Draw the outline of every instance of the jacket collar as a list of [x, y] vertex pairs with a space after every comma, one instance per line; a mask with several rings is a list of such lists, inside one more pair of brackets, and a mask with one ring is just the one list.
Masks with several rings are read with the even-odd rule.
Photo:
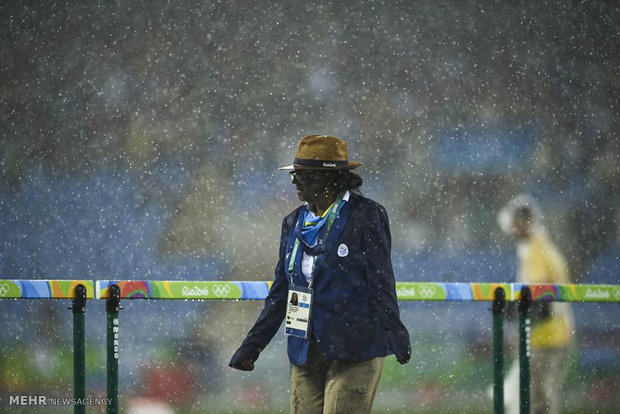
[[[336, 245], [342, 234], [347, 224], [349, 218], [359, 196], [353, 193], [349, 192], [349, 199], [341, 208], [328, 236], [326, 242], [326, 248], [325, 253], [319, 255], [315, 265], [314, 273], [315, 277], [320, 277], [322, 266], [330, 255], [336, 250]], [[301, 267], [302, 250], [300, 247], [295, 258], [294, 269], [295, 284], [307, 286], [307, 282], [302, 274]], [[295, 229], [290, 230], [288, 242], [285, 269], [287, 269], [295, 240]], [[303, 206], [298, 210], [295, 225], [298, 226]], [[290, 277], [287, 270], [287, 277], [290, 283]]]

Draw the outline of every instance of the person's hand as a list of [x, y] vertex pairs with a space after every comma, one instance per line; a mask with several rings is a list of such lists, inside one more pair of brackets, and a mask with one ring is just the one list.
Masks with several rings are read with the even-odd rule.
[[238, 369], [244, 371], [252, 371], [254, 368], [254, 360], [252, 359], [248, 359], [244, 360], [239, 364], [235, 366], [230, 365], [233, 368]]
[[400, 364], [405, 364], [409, 362], [410, 358], [410, 356], [406, 354], [402, 355], [395, 356]]

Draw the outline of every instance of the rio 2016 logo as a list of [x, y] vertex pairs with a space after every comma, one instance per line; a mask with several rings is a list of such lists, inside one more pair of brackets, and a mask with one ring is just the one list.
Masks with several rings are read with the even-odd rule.
[[416, 291], [414, 287], [406, 287], [402, 286], [404, 287], [399, 287], [397, 291], [397, 297], [405, 297], [414, 298], [416, 295]]
[[182, 295], [184, 296], [197, 297], [207, 297], [209, 294], [208, 288], [202, 288], [198, 286], [191, 287], [187, 286], [183, 286], [182, 291]]

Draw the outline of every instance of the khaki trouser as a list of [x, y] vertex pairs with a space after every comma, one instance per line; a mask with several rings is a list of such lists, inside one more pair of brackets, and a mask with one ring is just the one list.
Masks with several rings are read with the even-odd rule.
[[336, 361], [329, 361], [322, 355], [314, 341], [312, 340], [308, 354], [308, 362], [303, 366], [292, 365], [291, 376], [291, 414], [341, 414], [350, 413], [359, 414], [370, 413], [383, 368], [385, 357], [376, 358], [365, 361], [354, 362]]

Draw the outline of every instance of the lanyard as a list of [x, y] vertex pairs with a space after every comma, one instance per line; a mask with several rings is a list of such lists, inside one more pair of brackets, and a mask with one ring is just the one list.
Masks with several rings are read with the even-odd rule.
[[[325, 242], [326, 242], [332, 226], [336, 218], [339, 208], [342, 203], [345, 194], [344, 192], [339, 195], [335, 201], [329, 214], [327, 220], [327, 228], [324, 237]], [[290, 276], [291, 281], [291, 285], [294, 286], [293, 277], [294, 264], [297, 254], [300, 243], [300, 239], [296, 237], [292, 252], [289, 261], [288, 268], [288, 272]], [[314, 255], [313, 259], [311, 275], [311, 279], [309, 284], [309, 288], [312, 286], [314, 269], [318, 255]], [[299, 217], [302, 219], [304, 217]]]

